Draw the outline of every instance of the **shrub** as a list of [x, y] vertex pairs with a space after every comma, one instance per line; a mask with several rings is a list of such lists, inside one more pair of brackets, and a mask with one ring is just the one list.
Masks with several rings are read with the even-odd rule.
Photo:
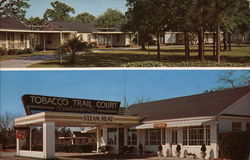
[[219, 149], [220, 157], [225, 158], [230, 158], [233, 160], [246, 160], [249, 156], [250, 144], [250, 140], [249, 136], [247, 132], [239, 131], [232, 131], [228, 132], [225, 132], [220, 134], [219, 137]]
[[125, 67], [164, 67], [163, 63], [154, 61], [143, 61], [139, 62], [128, 62], [128, 63], [123, 66]]
[[9, 54], [8, 53], [7, 49], [3, 48], [0, 48], [0, 56], [5, 55]]
[[31, 54], [32, 52], [32, 50], [30, 49], [22, 49], [24, 50], [18, 49], [10, 49], [8, 52], [9, 55], [14, 55], [27, 54]]
[[178, 144], [176, 148], [176, 151], [179, 152], [181, 151], [181, 146]]
[[56, 145], [56, 152], [69, 152], [84, 153], [88, 153], [92, 151], [93, 149], [93, 145]]
[[201, 149], [202, 152], [206, 152], [206, 148], [205, 144], [202, 144]]
[[10, 49], [8, 52], [9, 55], [17, 55], [19, 51], [18, 49]]

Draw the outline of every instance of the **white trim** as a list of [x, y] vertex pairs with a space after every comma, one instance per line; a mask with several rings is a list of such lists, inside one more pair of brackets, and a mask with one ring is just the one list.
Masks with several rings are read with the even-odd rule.
[[38, 30], [40, 31], [36, 30], [21, 30], [7, 29], [0, 29], [0, 32], [18, 32], [33, 33], [77, 33], [77, 31], [48, 31]]

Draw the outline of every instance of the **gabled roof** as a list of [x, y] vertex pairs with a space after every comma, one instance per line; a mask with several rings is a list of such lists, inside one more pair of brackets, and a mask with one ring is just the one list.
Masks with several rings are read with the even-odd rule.
[[29, 28], [23, 24], [18, 20], [14, 18], [4, 17], [5, 18], [0, 18], [0, 29], [5, 29], [20, 30], [29, 30]]
[[64, 22], [52, 21], [47, 23], [46, 27], [43, 28], [43, 30], [61, 31], [76, 31], [80, 33], [90, 33], [99, 31], [93, 26], [94, 25], [84, 23], [70, 22]]
[[[163, 100], [140, 104], [133, 105], [128, 108], [125, 114], [130, 115], [137, 115], [143, 117], [147, 117], [145, 121], [182, 118], [195, 117], [210, 116], [221, 115], [226, 115], [226, 113], [230, 113], [232, 115], [238, 115], [249, 116], [250, 112], [244, 113], [244, 110], [249, 110], [249, 106], [250, 102], [249, 98], [250, 88], [248, 87], [240, 87], [242, 88], [229, 89], [221, 91], [212, 92], [201, 94], [189, 96], [175, 98]], [[242, 106], [239, 110], [234, 108], [238, 106]], [[237, 113], [234, 114], [233, 110], [237, 110]]]

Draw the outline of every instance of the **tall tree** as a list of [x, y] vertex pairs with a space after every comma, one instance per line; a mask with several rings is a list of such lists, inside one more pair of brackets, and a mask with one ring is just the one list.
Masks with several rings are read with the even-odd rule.
[[50, 3], [53, 9], [47, 9], [44, 14], [44, 18], [45, 20], [60, 21], [70, 21], [71, 15], [70, 17], [70, 13], [74, 14], [75, 12], [74, 8], [71, 7], [64, 3], [57, 1], [55, 1]]
[[171, 4], [171, 15], [173, 15], [173, 17], [171, 21], [172, 23], [172, 30], [175, 31], [183, 31], [184, 33], [184, 38], [185, 52], [185, 56], [186, 60], [189, 59], [190, 53], [190, 48], [189, 44], [190, 38], [190, 33], [192, 30], [193, 26], [191, 25], [190, 18], [192, 15], [191, 11], [194, 6], [194, 1], [192, 0], [173, 0]]
[[30, 7], [29, 3], [28, 5], [28, 0], [1, 0], [0, 3], [0, 16], [3, 17], [10, 17], [15, 18], [21, 21], [25, 21], [26, 9]]
[[233, 71], [227, 71], [219, 74], [218, 77], [218, 82], [221, 84], [223, 84], [223, 87], [218, 87], [221, 88], [235, 88], [245, 86], [250, 86], [250, 71], [235, 71], [231, 70]]
[[[168, 6], [170, 1], [160, 0], [145, 0], [141, 1], [135, 0], [127, 0], [127, 4], [128, 10], [126, 14], [128, 18], [128, 24], [138, 32], [140, 33], [138, 34], [144, 36], [143, 40], [147, 39], [148, 35], [149, 34], [153, 34], [156, 36], [157, 40], [157, 57], [159, 61], [160, 59], [160, 36], [165, 30], [169, 29], [169, 18], [172, 16], [169, 16], [169, 10]], [[143, 42], [142, 45], [144, 44]]]
[[44, 23], [44, 19], [42, 19], [38, 17], [30, 17], [30, 18], [25, 20], [25, 23], [31, 26], [42, 25]]
[[84, 23], [88, 23], [94, 25], [96, 24], [96, 17], [86, 12], [82, 13], [81, 13], [74, 17], [73, 21], [78, 22]]
[[101, 15], [97, 17], [96, 21], [96, 25], [99, 27], [115, 28], [119, 28], [128, 21], [127, 20], [127, 19], [123, 13], [119, 11], [112, 9], [108, 8], [106, 12]]

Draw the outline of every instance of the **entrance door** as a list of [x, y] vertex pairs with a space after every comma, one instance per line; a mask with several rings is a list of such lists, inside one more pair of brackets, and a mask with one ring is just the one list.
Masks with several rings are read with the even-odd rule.
[[119, 153], [123, 153], [124, 151], [124, 128], [119, 128], [119, 145], [118, 143], [119, 147]]

